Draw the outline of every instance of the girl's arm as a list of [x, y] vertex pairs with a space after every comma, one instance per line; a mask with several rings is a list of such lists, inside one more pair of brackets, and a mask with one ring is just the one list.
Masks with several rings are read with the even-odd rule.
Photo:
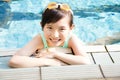
[[85, 53], [84, 47], [81, 41], [74, 35], [72, 35], [71, 40], [70, 38], [69, 45], [68, 46], [72, 48], [74, 55], [67, 54], [61, 53], [58, 52], [54, 53], [54, 57], [56, 57], [58, 59], [62, 60], [62, 61], [72, 65], [85, 64], [90, 64], [89, 56], [88, 58], [86, 51]]
[[15, 55], [13, 55], [9, 62], [9, 66], [12, 67], [31, 67], [46, 66], [56, 66], [60, 65], [60, 62], [57, 61], [53, 59], [43, 58], [29, 57], [32, 55], [33, 55], [34, 52], [38, 49], [44, 48], [43, 47], [43, 46], [40, 34], [38, 35], [32, 39], [29, 43], [18, 51], [17, 51]]
[[9, 63], [9, 66], [12, 67], [18, 68], [27, 67], [32, 67], [45, 66], [60, 66], [61, 65], [60, 62], [57, 61], [52, 59], [43, 58], [39, 58], [24, 56], [14, 55]]
[[42, 60], [45, 60], [43, 59], [35, 58], [26, 56], [14, 55], [10, 61], [9, 62], [9, 66], [12, 67], [18, 68], [27, 67], [32, 67], [41, 66], [45, 65]]
[[42, 61], [37, 58], [33, 58], [29, 57], [37, 50], [38, 47], [39, 49], [39, 45], [42, 43], [40, 43], [41, 39], [40, 34], [39, 35], [35, 36], [30, 42], [18, 51], [14, 54], [16, 55], [13, 55], [9, 62], [9, 66], [14, 67], [26, 67], [30, 66], [28, 67], [34, 66], [38, 66], [39, 65], [40, 66], [44, 64], [41, 62]]

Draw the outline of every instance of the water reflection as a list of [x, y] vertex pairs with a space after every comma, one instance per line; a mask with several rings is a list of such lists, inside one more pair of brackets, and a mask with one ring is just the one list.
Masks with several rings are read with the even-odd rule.
[[41, 15], [39, 14], [32, 13], [28, 12], [27, 13], [17, 12], [12, 12], [13, 16], [12, 17], [12, 21], [18, 20], [16, 21], [21, 20], [40, 20], [41, 19]]
[[[92, 5], [88, 7], [90, 8], [83, 8], [78, 10], [74, 10], [74, 14], [80, 17], [80, 18], [93, 17], [94, 19], [98, 18], [96, 19], [101, 19], [102, 18], [103, 20], [104, 17], [99, 16], [99, 13], [106, 12], [111, 12], [120, 13], [120, 5], [116, 4], [112, 5], [104, 5], [98, 6], [94, 6]], [[114, 15], [114, 14], [115, 13], [111, 14]]]
[[4, 1], [0, 1], [0, 29], [1, 27], [7, 29], [9, 28], [8, 20], [9, 22], [11, 19], [11, 9], [9, 3]]
[[[76, 29], [75, 28], [75, 33], [85, 42], [88, 44], [114, 44], [120, 42], [120, 26], [119, 28], [120, 22], [120, 3], [118, 4], [105, 5], [105, 4], [99, 5], [98, 6], [96, 2], [96, 5], [92, 4], [92, 2], [92, 0], [89, 1], [91, 4], [87, 5], [87, 7], [81, 3], [86, 3], [86, 1], [84, 2], [78, 3], [75, 1], [73, 1], [75, 5], [72, 6], [74, 12]], [[14, 46], [21, 47], [29, 41], [32, 36], [38, 33], [40, 25], [39, 24], [41, 17], [42, 10], [49, 1], [50, 0], [43, 2], [41, 0], [37, 0], [39, 1], [37, 2], [33, 0], [18, 0], [20, 1], [11, 0], [16, 2], [12, 3], [9, 3], [0, 1], [0, 39], [1, 37], [0, 42], [5, 44], [0, 45], [0, 47], [7, 47]], [[19, 38], [22, 37], [23, 41], [22, 41], [24, 43], [20, 43], [21, 41], [18, 40], [22, 40]], [[80, 7], [76, 5], [82, 5], [83, 6], [79, 8]], [[68, 3], [71, 5], [72, 3], [73, 2]], [[79, 7], [77, 9], [75, 6]], [[16, 37], [16, 36], [20, 36], [20, 37]], [[9, 37], [9, 42], [8, 40]], [[36, 25], [36, 29], [35, 27]], [[5, 36], [7, 37], [4, 37]]]

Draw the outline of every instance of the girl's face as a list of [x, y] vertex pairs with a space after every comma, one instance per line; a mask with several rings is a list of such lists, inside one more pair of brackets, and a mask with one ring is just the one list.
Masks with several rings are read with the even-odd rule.
[[53, 47], [54, 46], [63, 46], [64, 42], [68, 36], [68, 34], [69, 36], [72, 29], [73, 29], [73, 24], [71, 27], [69, 23], [69, 18], [70, 17], [66, 16], [64, 17], [55, 23], [51, 23], [45, 24], [43, 31], [44, 31], [44, 35], [47, 41], [48, 45], [49, 46]]

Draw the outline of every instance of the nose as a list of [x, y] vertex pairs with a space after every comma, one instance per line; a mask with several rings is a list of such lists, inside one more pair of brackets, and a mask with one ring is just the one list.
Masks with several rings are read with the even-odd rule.
[[54, 31], [52, 35], [54, 38], [58, 38], [59, 36], [59, 32], [58, 31]]

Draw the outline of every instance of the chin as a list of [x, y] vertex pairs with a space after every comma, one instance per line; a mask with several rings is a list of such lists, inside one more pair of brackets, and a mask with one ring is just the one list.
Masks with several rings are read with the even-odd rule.
[[53, 44], [53, 47], [57, 47], [61, 46], [61, 44]]

